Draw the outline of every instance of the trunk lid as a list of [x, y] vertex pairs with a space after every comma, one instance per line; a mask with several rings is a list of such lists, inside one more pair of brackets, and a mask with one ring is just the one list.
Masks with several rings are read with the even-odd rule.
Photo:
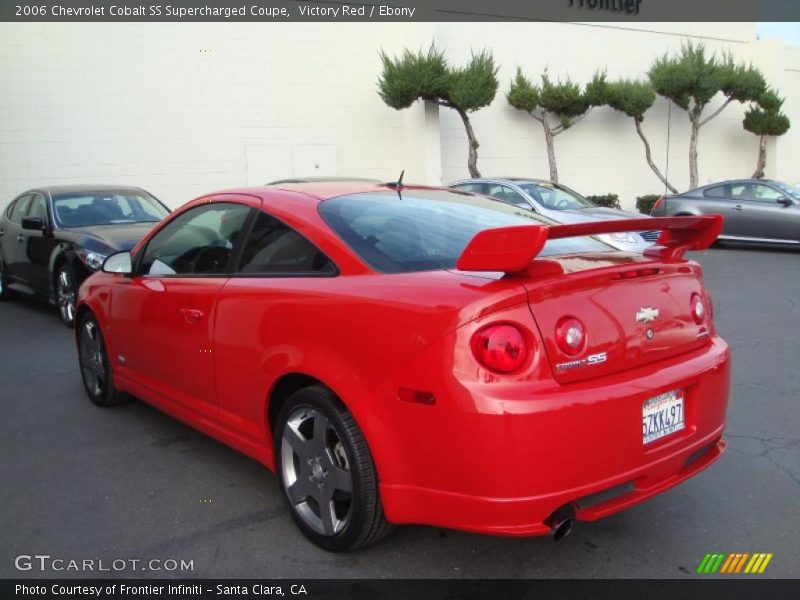
[[[563, 269], [563, 275], [546, 277], [523, 277], [531, 311], [545, 345], [545, 351], [556, 380], [561, 383], [569, 383], [606, 375], [654, 362], [692, 350], [708, 343], [709, 325], [697, 325], [692, 315], [691, 300], [696, 293], [708, 307], [706, 294], [701, 282], [701, 270], [697, 264], [686, 261], [661, 261], [624, 253], [599, 253], [595, 255], [549, 257], [549, 261], [556, 263]], [[570, 317], [578, 319], [585, 328], [586, 342], [577, 354], [568, 354], [561, 349], [556, 340], [556, 329], [561, 319]]]

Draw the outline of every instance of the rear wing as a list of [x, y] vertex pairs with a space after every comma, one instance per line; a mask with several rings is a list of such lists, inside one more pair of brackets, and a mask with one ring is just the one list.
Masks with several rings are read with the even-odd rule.
[[645, 249], [644, 254], [653, 258], [668, 259], [680, 259], [686, 251], [707, 249], [722, 231], [723, 219], [721, 215], [641, 218], [559, 225], [527, 225], [504, 227], [485, 230], [476, 234], [463, 251], [455, 268], [465, 271], [499, 271], [509, 273], [526, 271], [542, 250], [547, 240], [614, 233], [660, 230], [661, 234], [653, 246]]

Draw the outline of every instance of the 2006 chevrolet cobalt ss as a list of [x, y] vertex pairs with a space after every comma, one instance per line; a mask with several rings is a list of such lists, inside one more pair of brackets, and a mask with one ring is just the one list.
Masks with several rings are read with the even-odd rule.
[[[129, 253], [117, 253], [80, 288], [76, 332], [82, 376], [89, 396], [99, 406], [109, 406], [132, 394], [256, 459], [277, 472], [288, 509], [301, 531], [317, 545], [334, 552], [362, 547], [385, 537], [393, 524], [419, 523], [501, 535], [566, 535], [574, 520], [590, 521], [632, 506], [693, 476], [720, 457], [729, 385], [729, 350], [714, 330], [710, 300], [698, 265], [682, 257], [686, 250], [707, 248], [721, 231], [721, 216], [681, 217], [555, 225], [532, 213], [481, 196], [450, 190], [353, 181], [282, 185], [217, 193], [191, 201], [160, 224]], [[619, 252], [588, 235], [645, 229], [660, 229], [659, 243], [641, 254]]]

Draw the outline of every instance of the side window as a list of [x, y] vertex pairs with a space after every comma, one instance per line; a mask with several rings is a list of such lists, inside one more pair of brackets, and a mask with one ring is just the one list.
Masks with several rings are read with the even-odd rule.
[[290, 227], [277, 219], [260, 211], [244, 247], [239, 267], [241, 274], [307, 274], [332, 275], [336, 273], [334, 265], [319, 249]]
[[530, 205], [526, 199], [518, 192], [507, 186], [497, 184], [499, 185], [489, 185], [488, 195], [501, 201], [511, 205], [523, 208], [530, 209]]
[[229, 203], [211, 203], [190, 209], [173, 220], [161, 230], [149, 241], [138, 270], [141, 275], [177, 276], [184, 275], [217, 275], [226, 274], [229, 260], [237, 237], [240, 233], [250, 209], [244, 205]]
[[17, 199], [14, 204], [13, 209], [9, 217], [11, 221], [18, 224], [24, 216], [26, 216], [31, 201], [32, 195], [27, 195]]
[[473, 193], [484, 194], [486, 185], [482, 183], [467, 183], [455, 186], [455, 189], [462, 191]]
[[30, 204], [30, 206], [26, 216], [29, 217], [40, 218], [45, 225], [48, 221], [47, 216], [47, 206], [45, 198], [40, 194], [35, 194]]
[[761, 184], [754, 184], [752, 187], [752, 192], [753, 196], [750, 200], [771, 203], [775, 203], [780, 198], [785, 197], [783, 193], [769, 186]]
[[706, 198], [724, 198], [727, 196], [726, 191], [727, 186], [723, 185], [710, 188], [704, 190], [703, 195]]

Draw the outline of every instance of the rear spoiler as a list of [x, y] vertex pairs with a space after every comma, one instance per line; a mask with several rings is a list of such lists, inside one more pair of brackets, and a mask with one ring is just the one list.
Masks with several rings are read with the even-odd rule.
[[455, 268], [465, 271], [497, 271], [511, 273], [526, 271], [542, 250], [548, 240], [613, 233], [661, 230], [660, 235], [654, 246], [645, 249], [644, 254], [650, 257], [664, 259], [680, 259], [686, 251], [707, 249], [722, 231], [723, 219], [721, 215], [639, 218], [608, 221], [599, 221], [561, 225], [527, 225], [504, 227], [485, 230], [476, 234], [463, 251]]

